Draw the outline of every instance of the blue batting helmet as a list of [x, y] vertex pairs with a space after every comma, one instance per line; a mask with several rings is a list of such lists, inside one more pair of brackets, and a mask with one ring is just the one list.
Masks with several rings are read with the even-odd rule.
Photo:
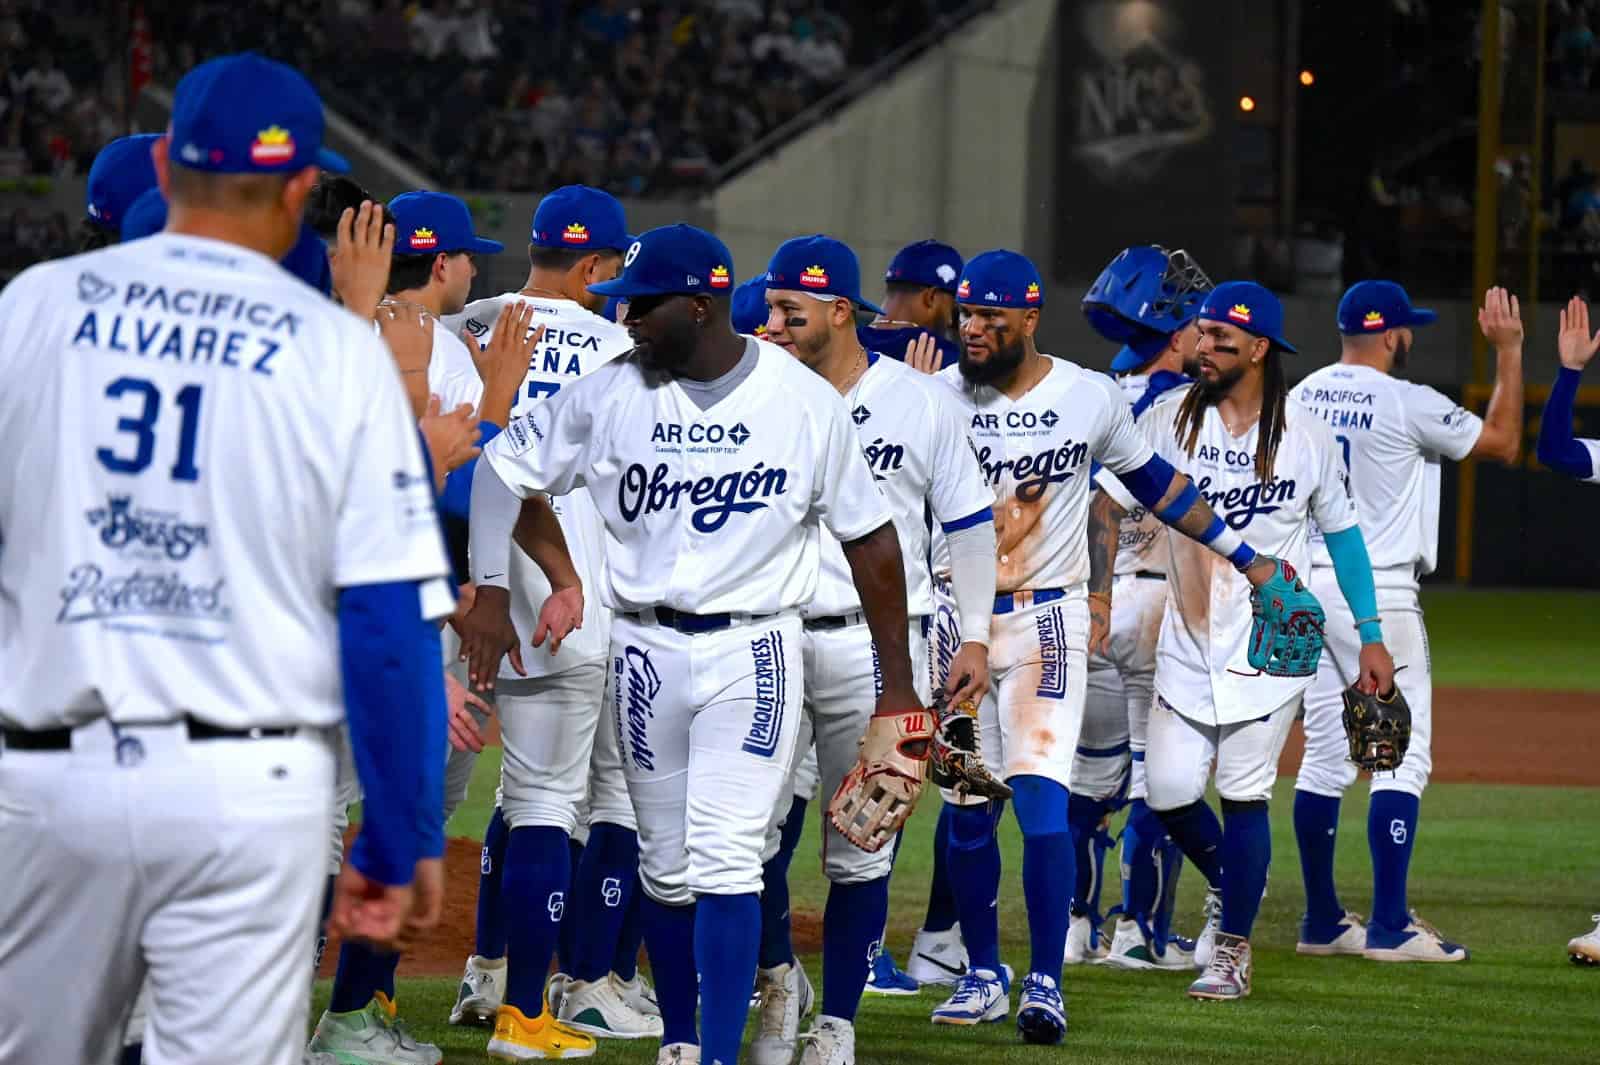
[[1147, 330], [1170, 335], [1194, 319], [1205, 294], [1215, 286], [1192, 257], [1181, 249], [1170, 252], [1156, 244], [1125, 248], [1107, 265], [1085, 295], [1080, 305], [1091, 326], [1106, 339], [1125, 344]]

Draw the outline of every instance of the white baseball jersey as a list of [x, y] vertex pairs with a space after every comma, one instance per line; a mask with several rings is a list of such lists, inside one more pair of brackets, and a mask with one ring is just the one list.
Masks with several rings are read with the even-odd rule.
[[1584, 438], [1579, 438], [1578, 442], [1584, 446], [1590, 453], [1592, 472], [1591, 476], [1584, 479], [1587, 483], [1595, 483], [1600, 484], [1600, 440]]
[[[896, 360], [871, 354], [868, 367], [844, 399], [858, 433], [861, 449], [892, 514], [904, 562], [909, 614], [914, 618], [933, 613], [931, 578], [927, 561], [930, 535], [927, 513], [940, 523], [966, 518], [990, 507], [994, 498], [977, 463], [963, 416], [945, 387]], [[840, 542], [825, 535], [821, 545], [821, 575], [817, 593], [802, 612], [807, 618], [855, 613], [862, 607]]]
[[693, 613], [769, 614], [799, 608], [816, 594], [819, 568], [818, 521], [841, 542], [859, 539], [892, 519], [871, 474], [843, 399], [830, 384], [770, 342], [748, 339], [758, 354], [755, 368], [729, 394], [703, 411], [676, 381], [647, 372], [634, 360], [615, 360], [515, 419], [483, 452], [501, 479], [520, 495], [539, 490], [562, 494], [587, 484], [607, 528], [605, 575], [599, 587], [605, 604], [623, 612], [661, 605]]
[[[1414, 585], [1417, 577], [1432, 572], [1436, 565], [1440, 501], [1441, 457], [1458, 461], [1469, 455], [1482, 430], [1482, 420], [1432, 388], [1395, 378], [1367, 365], [1332, 364], [1312, 373], [1293, 391], [1296, 398], [1329, 425], [1346, 466], [1376, 578]], [[1314, 533], [1314, 565], [1332, 565], [1319, 534]]]
[[432, 321], [433, 331], [433, 344], [428, 370], [429, 393], [441, 397], [441, 410], [448, 413], [464, 403], [477, 407], [481, 402], [484, 386], [470, 353], [459, 336], [459, 330], [453, 330], [435, 317]]
[[[522, 415], [579, 378], [600, 368], [634, 346], [626, 329], [569, 299], [524, 296], [515, 292], [474, 302], [446, 323], [456, 330], [464, 328], [482, 344], [488, 343], [502, 307], [515, 299], [529, 304], [535, 313], [530, 329], [545, 331], [532, 357], [525, 382], [512, 411], [514, 417]], [[606, 656], [609, 645], [609, 615], [597, 595], [585, 595], [584, 626], [573, 631], [556, 654], [527, 644], [537, 625], [538, 611], [552, 591], [546, 576], [530, 558], [514, 547], [511, 553], [509, 580], [513, 624], [523, 641], [522, 659], [528, 676], [548, 676]], [[571, 554], [586, 590], [600, 587], [605, 555], [604, 524], [587, 489], [580, 488], [549, 500], [558, 517]], [[518, 677], [507, 660], [502, 661], [501, 677]]]
[[[0, 293], [0, 373], [16, 386], [0, 395], [0, 434], [10, 457], [0, 478], [0, 644], [7, 667], [0, 679], [0, 721], [28, 728], [75, 725], [106, 713], [118, 723], [172, 721], [189, 712], [218, 726], [333, 725], [344, 717], [335, 607], [340, 586], [444, 578], [449, 572], [416, 428], [390, 354], [368, 325], [320, 296], [263, 255], [206, 238], [163, 235], [32, 268]], [[429, 585], [428, 614], [449, 612], [448, 587], [441, 581]]]
[[969, 419], [980, 465], [995, 494], [994, 511], [998, 544], [997, 591], [1062, 589], [1084, 583], [1089, 575], [1086, 536], [1092, 458], [1115, 471], [1133, 470], [1148, 461], [1153, 451], [1135, 426], [1129, 405], [1110, 377], [1049, 355], [1047, 374], [1016, 402], [993, 387], [968, 385], [955, 365], [937, 375], [956, 392]]
[[[1192, 457], [1177, 440], [1174, 429], [1182, 403], [1157, 403], [1139, 422], [1165, 460], [1189, 476], [1211, 508], [1258, 552], [1278, 557], [1310, 576], [1309, 519], [1328, 532], [1338, 532], [1358, 524], [1338, 446], [1330, 431], [1311, 411], [1290, 399], [1270, 483], [1259, 483], [1254, 468], [1258, 426], [1238, 438], [1229, 433], [1214, 405], [1206, 408]], [[1157, 654], [1156, 693], [1187, 718], [1203, 725], [1229, 724], [1257, 719], [1286, 703], [1310, 683], [1311, 677], [1271, 677], [1250, 667], [1245, 653], [1252, 620], [1249, 582], [1228, 561], [1186, 536], [1168, 535], [1168, 598]]]
[[[1133, 498], [1113, 475], [1102, 469], [1096, 475], [1095, 486], [1106, 490], [1126, 512], [1120, 524], [1118, 548], [1114, 564], [1113, 575], [1118, 577], [1141, 573], [1165, 573], [1167, 552], [1164, 543], [1168, 528], [1150, 510]], [[1116, 379], [1123, 393], [1132, 405], [1142, 399], [1150, 384], [1150, 376], [1129, 374]], [[1183, 395], [1187, 387], [1176, 387], [1162, 394], [1155, 402], [1169, 402]], [[1141, 415], [1149, 416], [1147, 408]]]

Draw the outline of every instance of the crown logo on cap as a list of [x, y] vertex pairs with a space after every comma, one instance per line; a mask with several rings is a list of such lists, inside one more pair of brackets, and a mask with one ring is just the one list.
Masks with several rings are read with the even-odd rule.
[[713, 267], [710, 273], [710, 287], [715, 288], [727, 288], [731, 283], [731, 276], [727, 267], [722, 265], [718, 265]]
[[1025, 293], [1025, 301], [1029, 303], [1038, 303], [1041, 297], [1041, 291], [1038, 282], [1030, 282]]
[[1381, 329], [1385, 326], [1383, 315], [1379, 312], [1375, 310], [1367, 312], [1363, 320], [1363, 329]]
[[574, 244], [585, 244], [589, 242], [590, 236], [587, 227], [581, 223], [575, 222], [566, 226], [561, 238], [563, 243]]
[[290, 132], [275, 124], [258, 132], [250, 148], [250, 157], [252, 162], [262, 165], [274, 165], [290, 161], [294, 156], [296, 147]]
[[965, 299], [969, 297], [971, 289], [969, 280], [963, 278], [959, 284], [957, 291], [958, 298]]
[[410, 247], [414, 250], [431, 250], [437, 246], [437, 238], [433, 230], [422, 227], [413, 231], [409, 239]]
[[1252, 319], [1252, 313], [1248, 305], [1242, 304], [1236, 304], [1228, 311], [1227, 316], [1230, 320], [1246, 324], [1250, 323]]
[[828, 274], [821, 266], [814, 265], [806, 267], [799, 281], [802, 286], [808, 288], [826, 288], [829, 282]]

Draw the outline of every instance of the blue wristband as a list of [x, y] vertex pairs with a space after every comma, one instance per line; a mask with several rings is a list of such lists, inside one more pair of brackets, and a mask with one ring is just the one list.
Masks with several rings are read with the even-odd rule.
[[[1198, 489], [1191, 479], [1180, 494], [1171, 503], [1155, 512], [1158, 519], [1169, 525], [1174, 525], [1186, 515], [1200, 497]], [[1201, 542], [1208, 543], [1217, 535], [1208, 528], [1208, 537]], [[1220, 524], [1220, 519], [1216, 519], [1216, 524]]]
[[1229, 560], [1238, 570], [1243, 571], [1255, 562], [1258, 556], [1254, 549], [1247, 544], [1242, 542], [1239, 547], [1228, 556]]

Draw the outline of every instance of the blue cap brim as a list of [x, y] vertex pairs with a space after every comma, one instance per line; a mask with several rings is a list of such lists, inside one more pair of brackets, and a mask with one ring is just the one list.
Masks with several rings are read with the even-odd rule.
[[497, 254], [504, 251], [504, 243], [494, 240], [475, 236], [465, 250], [477, 254]]
[[886, 314], [881, 307], [864, 299], [858, 298], [854, 302], [861, 308], [876, 314], [881, 315]]
[[1137, 369], [1147, 363], [1150, 359], [1141, 355], [1128, 346], [1124, 346], [1118, 352], [1111, 362], [1110, 368], [1113, 373], [1127, 373]]
[[1423, 326], [1433, 324], [1438, 318], [1437, 312], [1431, 309], [1423, 308], [1412, 308], [1409, 314], [1408, 326]]
[[341, 155], [325, 147], [319, 149], [316, 156], [316, 163], [322, 170], [337, 174], [347, 173], [351, 168], [349, 162]]
[[587, 286], [589, 291], [600, 295], [613, 296], [626, 299], [642, 296], [690, 294], [676, 291], [671, 291], [655, 286], [631, 283], [621, 278], [616, 279]]

